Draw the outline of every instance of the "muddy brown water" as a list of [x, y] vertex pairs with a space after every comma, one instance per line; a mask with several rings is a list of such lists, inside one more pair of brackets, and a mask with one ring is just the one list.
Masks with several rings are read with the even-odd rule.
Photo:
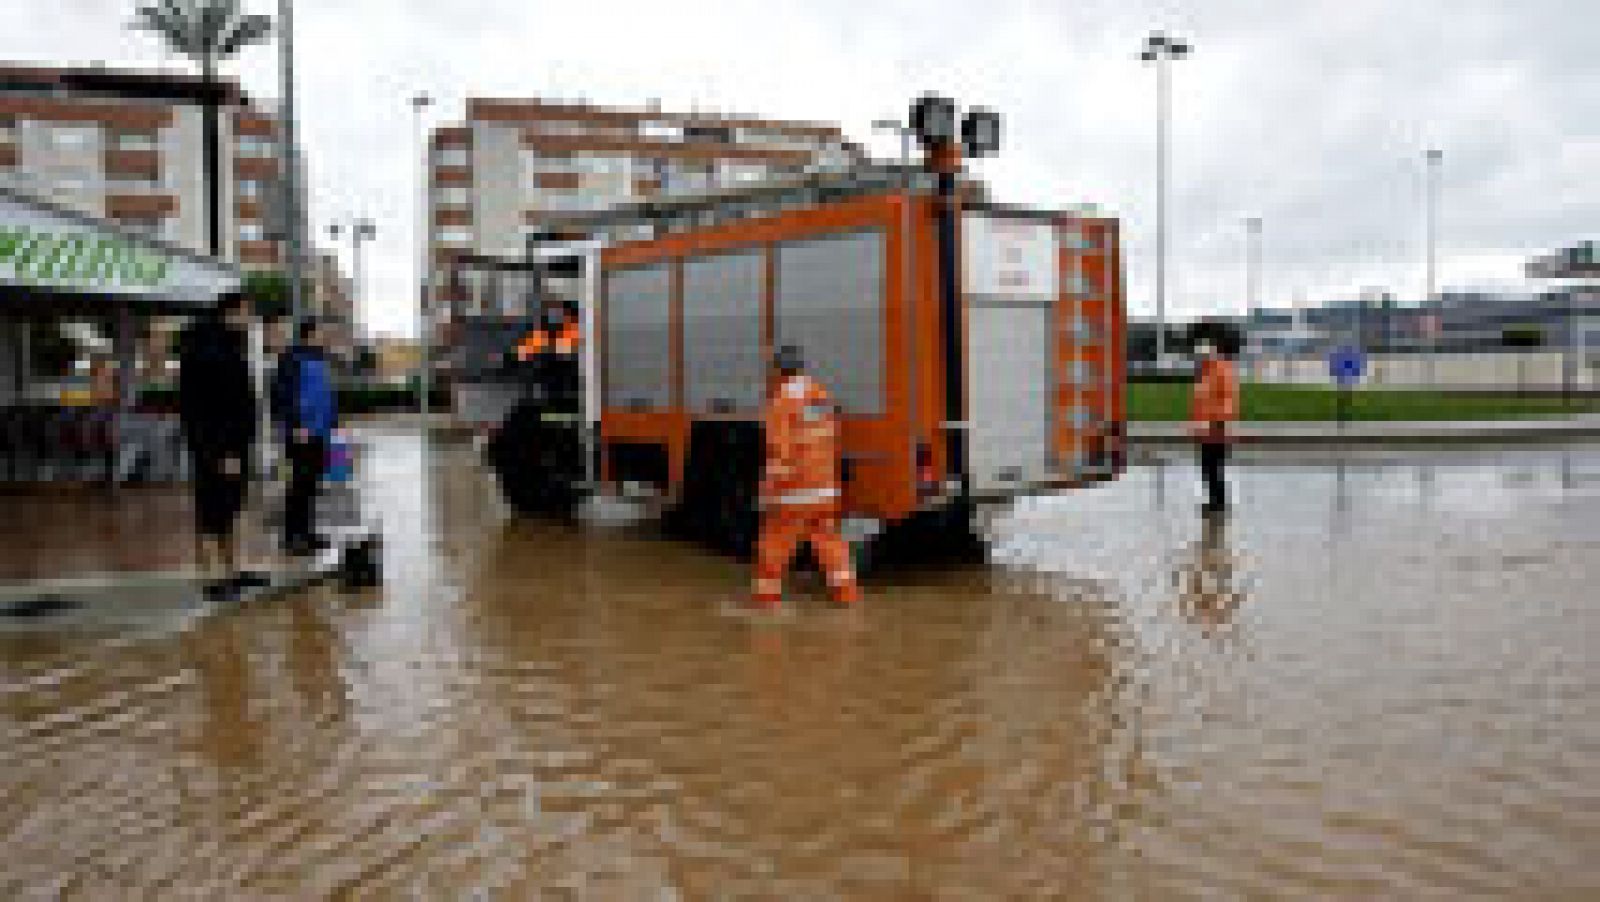
[[464, 448], [374, 433], [363, 478], [368, 508], [388, 534], [388, 584], [382, 592], [348, 597], [326, 590], [186, 621], [181, 630], [0, 634], [0, 898], [770, 898], [1593, 897], [1600, 889], [1600, 455], [1585, 450], [1435, 466], [1261, 467], [1238, 473], [1239, 507], [1227, 522], [1202, 525], [1188, 467], [1139, 467], [1113, 486], [1032, 501], [994, 516], [989, 564], [905, 569], [872, 582], [862, 610], [833, 612], [806, 587], [784, 616], [752, 619], [738, 610], [744, 568], [634, 528], [578, 529], [504, 521]]

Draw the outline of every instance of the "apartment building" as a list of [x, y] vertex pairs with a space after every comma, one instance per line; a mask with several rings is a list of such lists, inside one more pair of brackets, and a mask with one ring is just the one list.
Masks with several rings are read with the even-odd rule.
[[503, 278], [477, 278], [471, 260], [485, 260], [485, 273], [495, 269], [488, 259], [520, 256], [529, 233], [549, 230], [553, 216], [667, 195], [698, 193], [812, 170], [849, 168], [864, 159], [864, 150], [848, 141], [837, 126], [742, 116], [663, 112], [655, 108], [627, 109], [533, 99], [516, 100], [477, 98], [467, 101], [465, 122], [434, 130], [431, 136], [429, 166], [429, 238], [436, 321], [475, 316], [519, 316], [522, 293], [505, 289]]
[[[196, 77], [174, 73], [108, 69], [103, 67], [59, 68], [0, 64], [0, 183], [200, 252], [208, 251], [202, 105], [208, 87]], [[273, 267], [283, 259], [280, 243], [269, 236], [268, 207], [279, 173], [276, 121], [272, 112], [255, 103], [231, 80], [214, 87], [223, 106], [219, 118], [223, 258], [250, 268]]]

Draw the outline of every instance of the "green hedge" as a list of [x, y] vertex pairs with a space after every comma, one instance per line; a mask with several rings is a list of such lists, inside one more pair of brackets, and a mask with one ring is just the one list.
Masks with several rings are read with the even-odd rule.
[[[1569, 405], [1559, 397], [1526, 397], [1370, 387], [1351, 391], [1349, 418], [1360, 421], [1418, 421], [1489, 420], [1558, 415], [1600, 409], [1600, 399], [1578, 397]], [[1248, 421], [1329, 421], [1337, 418], [1337, 390], [1330, 387], [1247, 383], [1241, 387], [1241, 419]], [[1136, 421], [1182, 421], [1188, 418], [1192, 389], [1191, 385], [1135, 383], [1128, 387], [1128, 419]]]

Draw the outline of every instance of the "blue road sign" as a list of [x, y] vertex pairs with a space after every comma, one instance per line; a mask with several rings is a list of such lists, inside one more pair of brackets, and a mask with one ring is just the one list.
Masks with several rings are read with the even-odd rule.
[[1331, 351], [1328, 358], [1330, 375], [1341, 387], [1352, 385], [1360, 381], [1364, 371], [1365, 357], [1359, 348], [1344, 346]]

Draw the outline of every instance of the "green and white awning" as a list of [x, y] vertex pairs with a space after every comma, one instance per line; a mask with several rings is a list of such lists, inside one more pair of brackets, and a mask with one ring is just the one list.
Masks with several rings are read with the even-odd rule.
[[0, 290], [14, 303], [31, 295], [44, 300], [66, 296], [81, 300], [144, 302], [166, 308], [209, 306], [221, 293], [238, 288], [241, 279], [235, 268], [56, 205], [0, 188]]

